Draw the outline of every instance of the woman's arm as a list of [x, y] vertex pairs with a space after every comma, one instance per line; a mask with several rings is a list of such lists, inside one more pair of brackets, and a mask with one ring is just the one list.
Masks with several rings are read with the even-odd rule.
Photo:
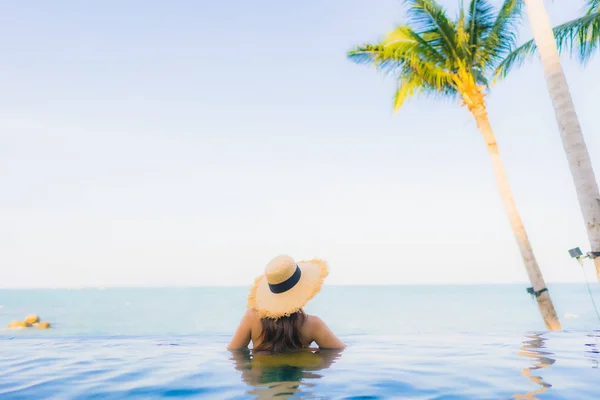
[[251, 329], [254, 317], [254, 310], [248, 309], [245, 314], [242, 318], [236, 331], [227, 347], [228, 350], [240, 349], [248, 346], [251, 340]]

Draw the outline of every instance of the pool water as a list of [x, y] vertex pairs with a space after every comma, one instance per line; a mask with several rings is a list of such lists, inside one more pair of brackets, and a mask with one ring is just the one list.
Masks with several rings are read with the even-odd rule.
[[[550, 287], [564, 330], [560, 332], [546, 332], [534, 302], [527, 297], [524, 285], [500, 286], [430, 287], [328, 287], [307, 307], [307, 311], [319, 315], [349, 346], [341, 352], [323, 351], [277, 356], [253, 356], [249, 351], [229, 352], [225, 348], [244, 311], [247, 288], [132, 289], [82, 290], [0, 290], [0, 327], [33, 312], [54, 325], [51, 330], [26, 329], [16, 330], [0, 329], [0, 399], [111, 399], [132, 398], [147, 399], [171, 397], [219, 399], [283, 399], [287, 398], [348, 399], [600, 399], [600, 324], [592, 307], [586, 287], [581, 285], [561, 285]], [[593, 294], [600, 297], [596, 284]]]
[[343, 337], [350, 347], [342, 351], [321, 351], [280, 356], [253, 356], [249, 351], [226, 351], [227, 337], [219, 336], [198, 338], [186, 336], [165, 337], [25, 338], [0, 339], [0, 399], [95, 399], [187, 397], [192, 398], [227, 399], [311, 398], [328, 399], [378, 399], [399, 398], [422, 399], [597, 399], [600, 392], [600, 333], [561, 332], [557, 333], [529, 333], [521, 337], [515, 336], [477, 334], [372, 336], [364, 335]]

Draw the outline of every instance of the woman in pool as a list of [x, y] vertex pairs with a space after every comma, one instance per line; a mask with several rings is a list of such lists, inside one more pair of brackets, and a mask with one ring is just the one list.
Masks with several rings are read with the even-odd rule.
[[320, 260], [314, 260], [296, 263], [290, 256], [278, 256], [267, 264], [264, 275], [257, 278], [248, 297], [248, 308], [228, 346], [229, 350], [244, 348], [252, 342], [254, 351], [276, 353], [307, 348], [314, 342], [321, 348], [337, 349], [346, 347], [318, 316], [306, 315], [301, 308], [320, 291], [322, 283], [328, 273], [327, 264]]

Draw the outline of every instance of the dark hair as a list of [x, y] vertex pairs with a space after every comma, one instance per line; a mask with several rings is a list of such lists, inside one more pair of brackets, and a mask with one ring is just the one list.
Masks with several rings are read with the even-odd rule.
[[299, 349], [303, 347], [300, 332], [302, 326], [306, 319], [306, 314], [301, 310], [289, 316], [278, 318], [279, 319], [265, 318], [261, 318], [262, 332], [260, 336], [262, 340], [260, 344], [253, 351], [266, 351], [274, 353], [279, 353], [291, 350]]

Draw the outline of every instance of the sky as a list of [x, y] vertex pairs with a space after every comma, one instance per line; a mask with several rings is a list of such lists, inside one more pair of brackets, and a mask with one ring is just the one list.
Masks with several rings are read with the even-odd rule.
[[[412, 98], [396, 115], [392, 111], [394, 82], [368, 67], [349, 63], [345, 54], [352, 46], [378, 40], [404, 18], [400, 0], [212, 1], [122, 1], [84, 2], [66, 0], [50, 2], [2, 2], [0, 11], [0, 288], [249, 285], [273, 256], [286, 253], [297, 259], [325, 258], [330, 264], [329, 284], [413, 284], [526, 283], [527, 277], [497, 190], [486, 148], [470, 113], [457, 102]], [[584, 271], [567, 253], [574, 246], [589, 251], [585, 230], [540, 64], [534, 59], [493, 88], [487, 98], [491, 120], [519, 210], [547, 282], [577, 282], [596, 279], [590, 261]], [[584, 68], [564, 57], [564, 67], [594, 166], [600, 176], [600, 141], [597, 103], [599, 56]], [[553, 25], [576, 16], [584, 1], [547, 3]], [[525, 19], [521, 40], [531, 36]], [[442, 1], [452, 11], [458, 1]]]

